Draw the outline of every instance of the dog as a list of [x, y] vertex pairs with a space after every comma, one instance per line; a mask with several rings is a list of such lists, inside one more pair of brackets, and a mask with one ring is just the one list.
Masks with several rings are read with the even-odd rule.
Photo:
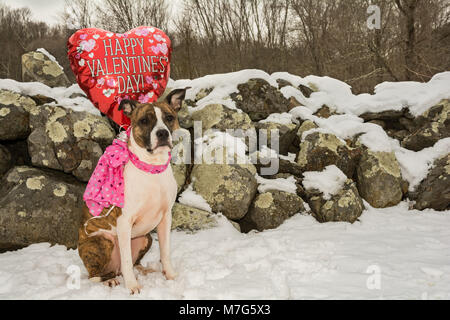
[[142, 287], [138, 282], [133, 270], [133, 266], [144, 275], [154, 271], [141, 265], [140, 261], [151, 247], [152, 239], [150, 232], [156, 227], [160, 250], [160, 259], [165, 277], [169, 280], [175, 279], [177, 275], [171, 263], [170, 251], [171, 211], [177, 195], [177, 185], [170, 164], [170, 152], [172, 148], [172, 131], [179, 129], [177, 114], [181, 107], [187, 88], [172, 90], [164, 101], [151, 103], [139, 103], [135, 101], [123, 100], [118, 107], [131, 119], [131, 127], [127, 144], [129, 151], [138, 157], [142, 163], [158, 167], [166, 164], [167, 168], [161, 173], [152, 173], [141, 170], [132, 161], [128, 161], [123, 167], [123, 207], [113, 206], [105, 207], [98, 216], [93, 216], [85, 202], [83, 209], [83, 218], [79, 231], [78, 252], [88, 272], [90, 281], [101, 282], [112, 287], [120, 284], [117, 276], [122, 275], [126, 286], [131, 294], [140, 293]]

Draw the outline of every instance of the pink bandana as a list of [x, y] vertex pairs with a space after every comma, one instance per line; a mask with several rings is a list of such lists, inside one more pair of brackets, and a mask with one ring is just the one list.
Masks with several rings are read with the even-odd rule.
[[97, 165], [87, 185], [83, 198], [90, 212], [94, 216], [98, 216], [104, 208], [113, 205], [117, 207], [123, 208], [124, 204], [124, 185], [123, 170], [126, 163], [130, 161], [139, 169], [152, 174], [158, 174], [164, 172], [170, 164], [171, 156], [169, 152], [169, 158], [166, 164], [162, 165], [153, 165], [140, 161], [138, 157], [128, 149], [127, 142], [131, 128], [126, 131], [126, 136], [122, 133], [113, 141], [112, 145], [108, 146], [99, 160]]

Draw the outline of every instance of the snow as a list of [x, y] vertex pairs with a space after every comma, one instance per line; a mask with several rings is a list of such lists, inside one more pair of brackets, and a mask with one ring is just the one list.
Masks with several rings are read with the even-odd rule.
[[304, 172], [303, 174], [304, 178], [302, 182], [306, 190], [311, 190], [315, 189], [319, 191], [324, 195], [323, 198], [328, 201], [331, 197], [339, 192], [342, 188], [345, 182], [348, 178], [338, 167], [334, 165], [326, 166], [322, 172], [316, 171]]
[[61, 70], [65, 70], [64, 69], [59, 63], [56, 58], [45, 49], [44, 48], [40, 48], [36, 50], [36, 51], [41, 53], [48, 57], [51, 61], [55, 62], [61, 69]]
[[[64, 87], [58, 87], [52, 88], [41, 83], [37, 82], [20, 82], [9, 79], [0, 79], [0, 89], [7, 90], [25, 95], [33, 96], [40, 94], [55, 99], [57, 104], [76, 111], [85, 111], [96, 115], [100, 115], [99, 111], [88, 98], [82, 97], [70, 98], [71, 95], [76, 93], [81, 94], [85, 94], [76, 83], [68, 88]], [[55, 105], [53, 103], [48, 105]]]
[[212, 208], [210, 206], [202, 196], [196, 193], [193, 189], [192, 182], [184, 192], [180, 194], [178, 201], [179, 203], [195, 208], [209, 212], [212, 212]]
[[339, 113], [344, 113], [358, 115], [368, 112], [380, 112], [390, 110], [400, 110], [407, 107], [412, 115], [417, 116], [422, 114], [431, 107], [444, 99], [450, 98], [450, 71], [435, 74], [427, 83], [410, 81], [406, 82], [383, 82], [375, 87], [373, 95], [365, 93], [357, 95], [353, 94], [349, 85], [339, 80], [328, 77], [308, 76], [303, 78], [285, 73], [276, 73], [271, 76], [286, 80], [291, 82], [293, 86], [297, 86], [301, 84], [308, 86], [316, 91], [312, 93], [309, 98], [305, 98], [299, 90], [291, 86], [284, 87], [280, 90], [287, 99], [294, 97], [301, 103], [315, 113], [322, 105], [326, 105]]
[[420, 151], [416, 152], [403, 148], [399, 148], [395, 153], [401, 169], [403, 179], [407, 180], [409, 183], [409, 191], [414, 191], [423, 179], [425, 179], [435, 160], [444, 156], [450, 152], [450, 138], [440, 139], [433, 147], [426, 148]]
[[230, 164], [236, 163], [237, 164], [246, 164], [250, 162], [246, 155], [247, 147], [242, 138], [235, 137], [226, 132], [215, 131], [213, 132], [207, 133], [202, 137], [195, 139], [195, 159], [203, 159], [203, 163], [208, 164], [221, 164], [225, 163]]
[[292, 120], [292, 114], [288, 113], [274, 113], [272, 114], [271, 114], [265, 119], [258, 121], [261, 123], [266, 123], [270, 122], [271, 123], [275, 123], [285, 125], [289, 125], [293, 123]]
[[[175, 280], [167, 281], [160, 272], [137, 277], [144, 288], [139, 296], [131, 296], [124, 287], [122, 276], [120, 286], [111, 288], [87, 280], [87, 273], [76, 250], [67, 250], [62, 246], [51, 247], [45, 243], [32, 245], [19, 251], [0, 254], [0, 299], [450, 299], [450, 226], [449, 211], [444, 212], [408, 210], [408, 203], [404, 202], [395, 207], [384, 209], [375, 209], [366, 204], [367, 210], [361, 215], [359, 223], [318, 223], [312, 216], [297, 214], [276, 229], [258, 233], [240, 234], [223, 216], [219, 216], [219, 227], [198, 232], [194, 234], [180, 231], [172, 231], [172, 257], [175, 268], [179, 275]], [[141, 262], [160, 271], [158, 244], [154, 242], [153, 246]], [[71, 281], [70, 274], [75, 275], [78, 269], [81, 275], [80, 288], [66, 285], [77, 281]], [[379, 287], [373, 285], [379, 278]]]
[[267, 179], [263, 178], [257, 174], [254, 174], [258, 184], [258, 193], [264, 193], [270, 190], [276, 190], [283, 191], [289, 193], [296, 194], [297, 189], [296, 182], [294, 176], [289, 176], [291, 177], [285, 178]]

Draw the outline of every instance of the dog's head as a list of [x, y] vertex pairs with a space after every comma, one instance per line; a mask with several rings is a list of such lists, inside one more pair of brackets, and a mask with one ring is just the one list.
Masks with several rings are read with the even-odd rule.
[[134, 140], [140, 148], [144, 149], [151, 154], [155, 154], [169, 151], [172, 147], [172, 132], [179, 128], [177, 113], [181, 108], [187, 88], [182, 89], [176, 89], [169, 93], [165, 100], [161, 102], [145, 103], [140, 103], [130, 100], [122, 100], [119, 106], [119, 110], [123, 110], [124, 114], [128, 116], [131, 120], [132, 132]]

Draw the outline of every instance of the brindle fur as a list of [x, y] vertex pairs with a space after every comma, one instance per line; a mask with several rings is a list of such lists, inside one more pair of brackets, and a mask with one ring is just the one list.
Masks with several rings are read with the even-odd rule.
[[[88, 272], [90, 278], [94, 278], [99, 277], [102, 282], [114, 278], [120, 274], [113, 272], [109, 272], [106, 270], [111, 260], [111, 256], [115, 245], [114, 242], [102, 235], [95, 235], [91, 236], [89, 235], [100, 230], [110, 230], [115, 227], [117, 219], [122, 213], [122, 209], [118, 207], [113, 208], [108, 216], [106, 215], [110, 208], [105, 208], [100, 215], [100, 218], [93, 218], [85, 204], [83, 207], [83, 218], [79, 229], [78, 252]], [[134, 265], [139, 265], [142, 259], [152, 246], [152, 238], [149, 232], [146, 236], [147, 240], [146, 245], [142, 247], [138, 254]], [[85, 226], [86, 221], [87, 225]]]

